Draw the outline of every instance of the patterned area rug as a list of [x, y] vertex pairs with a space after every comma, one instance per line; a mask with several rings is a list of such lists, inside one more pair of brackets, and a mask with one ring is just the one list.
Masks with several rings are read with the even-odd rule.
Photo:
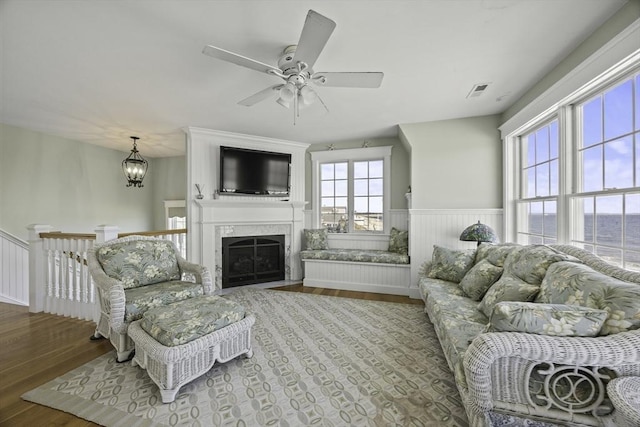
[[202, 426], [296, 426], [307, 425], [330, 426], [467, 426], [468, 422], [452, 377], [433, 328], [420, 305], [389, 303], [268, 290], [244, 289], [228, 294], [227, 298], [238, 301], [257, 317], [252, 332], [254, 356], [250, 359], [240, 357], [225, 364], [217, 364], [205, 375], [182, 387], [174, 403], [162, 405], [157, 387], [140, 368], [127, 363], [116, 364], [114, 353], [109, 353], [23, 395], [23, 399], [61, 410], [105, 426], [168, 426], [179, 425]]

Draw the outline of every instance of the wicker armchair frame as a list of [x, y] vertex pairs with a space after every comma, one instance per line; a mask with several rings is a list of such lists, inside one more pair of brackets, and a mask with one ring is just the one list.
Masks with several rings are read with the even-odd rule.
[[[127, 333], [130, 322], [125, 321], [125, 309], [126, 301], [123, 283], [108, 276], [104, 271], [96, 256], [96, 252], [99, 248], [127, 242], [138, 241], [159, 240], [156, 238], [147, 236], [131, 235], [95, 245], [87, 252], [87, 259], [89, 270], [94, 282], [100, 307], [100, 316], [97, 322], [94, 337], [101, 337], [108, 338], [116, 350], [117, 354], [117, 360], [121, 362], [129, 359], [134, 348], [134, 344]], [[181, 275], [181, 280], [188, 280], [202, 285], [204, 295], [212, 295], [215, 291], [211, 274], [206, 267], [185, 260], [171, 241]]]

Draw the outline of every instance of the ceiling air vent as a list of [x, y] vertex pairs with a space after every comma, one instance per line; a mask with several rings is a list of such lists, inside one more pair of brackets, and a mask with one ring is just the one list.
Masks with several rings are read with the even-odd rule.
[[478, 97], [484, 93], [484, 92], [488, 87], [490, 83], [479, 83], [475, 85], [474, 85], [471, 90], [467, 96], [467, 98]]

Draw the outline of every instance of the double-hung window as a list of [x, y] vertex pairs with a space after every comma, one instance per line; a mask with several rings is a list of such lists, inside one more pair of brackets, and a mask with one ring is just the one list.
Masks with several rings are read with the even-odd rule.
[[604, 76], [567, 98], [552, 109], [507, 137], [505, 148], [507, 163], [507, 233], [519, 243], [526, 244], [537, 243], [542, 244], [567, 243], [586, 249], [614, 264], [640, 272], [640, 73], [637, 62], [635, 67], [629, 67], [626, 71]]
[[517, 209], [517, 225], [518, 241], [528, 244], [551, 244], [557, 242], [557, 209], [559, 188], [558, 139], [558, 121], [554, 118], [551, 122], [540, 126], [524, 135], [518, 138], [520, 146], [520, 196]]
[[577, 131], [575, 139], [575, 190], [570, 196], [572, 215], [572, 226], [570, 232], [571, 243], [583, 247], [616, 264], [640, 270], [640, 72], [615, 83], [577, 103], [574, 112]]
[[336, 150], [312, 152], [314, 222], [316, 227], [322, 227], [334, 232], [387, 232], [388, 215], [390, 202], [390, 163], [391, 147], [369, 147], [371, 148]]

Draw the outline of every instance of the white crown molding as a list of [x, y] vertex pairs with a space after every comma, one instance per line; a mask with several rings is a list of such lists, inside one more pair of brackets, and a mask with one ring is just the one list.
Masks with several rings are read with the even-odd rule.
[[555, 109], [560, 102], [585, 86], [590, 84], [601, 75], [610, 73], [613, 68], [617, 69], [622, 66], [630, 66], [639, 56], [638, 40], [640, 40], [640, 18], [626, 28], [555, 83], [499, 127], [502, 137], [511, 134], [535, 118], [547, 114], [551, 110]]
[[265, 143], [277, 146], [286, 146], [306, 149], [311, 144], [301, 142], [286, 140], [272, 138], [254, 135], [243, 134], [217, 130], [195, 127], [186, 127], [182, 129], [188, 136], [214, 137], [230, 141], [238, 141], [244, 144], [248, 142], [259, 143]]

